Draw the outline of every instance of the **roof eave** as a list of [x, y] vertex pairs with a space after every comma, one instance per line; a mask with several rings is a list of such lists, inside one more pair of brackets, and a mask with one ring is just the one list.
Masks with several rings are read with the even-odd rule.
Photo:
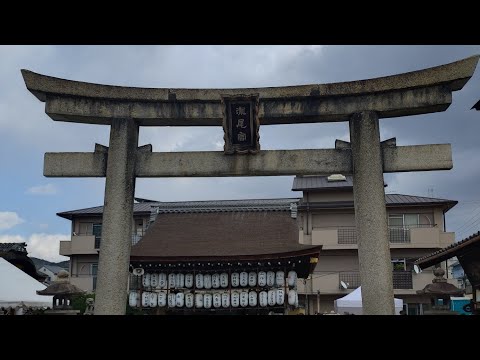
[[340, 186], [336, 187], [330, 187], [308, 188], [304, 187], [300, 188], [292, 188], [292, 191], [296, 191], [321, 192], [335, 191], [346, 190], [352, 190], [353, 188], [353, 186]]
[[[70, 220], [73, 220], [73, 218], [78, 217], [101, 217], [103, 216], [103, 212], [97, 213], [75, 213], [73, 214], [69, 212], [64, 212], [62, 213], [57, 213], [56, 215], [63, 218]], [[133, 216], [138, 215], [148, 215], [152, 212], [148, 211], [135, 211]]]
[[415, 261], [415, 264], [419, 266], [423, 269], [437, 264], [441, 262], [449, 259], [455, 256], [466, 247], [472, 244], [480, 241], [480, 233], [476, 233], [478, 234], [469, 239], [468, 238], [455, 244], [440, 250], [440, 251], [433, 255], [422, 259], [422, 258]]
[[160, 262], [193, 261], [223, 261], [221, 262], [230, 261], [250, 261], [259, 260], [263, 261], [267, 260], [289, 258], [294, 257], [319, 255], [323, 245], [317, 245], [319, 246], [314, 246], [304, 249], [293, 251], [278, 253], [248, 255], [232, 255], [224, 256], [226, 255], [204, 256], [172, 256], [164, 257], [156, 256], [134, 255], [130, 255], [130, 261], [137, 262], [145, 262], [150, 261]]

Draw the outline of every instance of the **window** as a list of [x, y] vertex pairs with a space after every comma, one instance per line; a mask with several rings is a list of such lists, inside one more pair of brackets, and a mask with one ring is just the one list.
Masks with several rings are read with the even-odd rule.
[[408, 311], [408, 315], [419, 315], [417, 304], [408, 304], [407, 311]]
[[143, 236], [143, 220], [135, 220], [135, 231], [136, 235], [141, 236]]
[[393, 271], [406, 271], [406, 259], [392, 259], [391, 261], [392, 263]]
[[132, 238], [132, 245], [134, 245], [143, 237], [144, 233], [143, 223], [143, 219], [137, 219], [134, 224], [135, 228]]
[[93, 223], [91, 222], [80, 222], [79, 225], [79, 231], [78, 235], [84, 236], [87, 235], [92, 235], [93, 227]]
[[390, 214], [389, 217], [388, 222], [389, 226], [396, 227], [416, 227], [420, 224], [419, 214]]
[[91, 264], [91, 271], [93, 278], [93, 291], [95, 291], [96, 287], [97, 274], [98, 268], [98, 263], [95, 263]]
[[100, 247], [101, 236], [102, 230], [102, 224], [93, 224], [92, 227], [92, 235], [96, 236], [95, 237], [95, 249], [99, 249]]
[[419, 214], [391, 214], [388, 219], [389, 233], [389, 238], [390, 242], [395, 243], [401, 243], [410, 242], [410, 228], [419, 226]]

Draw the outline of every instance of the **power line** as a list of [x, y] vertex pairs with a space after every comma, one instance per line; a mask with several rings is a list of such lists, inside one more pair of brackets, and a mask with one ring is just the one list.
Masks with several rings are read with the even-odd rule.
[[458, 228], [454, 231], [456, 232], [458, 231], [459, 232], [468, 225], [471, 220], [475, 219], [476, 216], [480, 214], [480, 211], [477, 215], [477, 210], [480, 210], [480, 205], [473, 210], [474, 215], [466, 221], [459, 227], [456, 227]]
[[471, 232], [470, 229], [471, 229], [479, 225], [480, 225], [480, 217], [476, 222], [472, 224], [460, 233], [463, 234], [467, 234]]

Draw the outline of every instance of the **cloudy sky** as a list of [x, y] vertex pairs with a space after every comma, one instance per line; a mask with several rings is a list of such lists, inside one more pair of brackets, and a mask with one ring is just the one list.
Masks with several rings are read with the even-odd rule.
[[[480, 53], [480, 46], [301, 46], [0, 46], [0, 233], [0, 242], [27, 241], [30, 255], [56, 261], [67, 259], [58, 255], [59, 240], [69, 240], [70, 222], [55, 215], [59, 212], [103, 204], [104, 179], [43, 178], [43, 156], [45, 152], [78, 151], [92, 151], [95, 143], [108, 145], [109, 130], [107, 126], [54, 122], [44, 112], [44, 106], [26, 88], [20, 73], [22, 68], [47, 75], [74, 80], [124, 86], [192, 88], [217, 88], [279, 86], [359, 80], [417, 70], [447, 63]], [[381, 140], [395, 136], [399, 145], [452, 143], [454, 167], [451, 171], [423, 172], [385, 175], [386, 192], [438, 197], [456, 200], [460, 203], [447, 213], [447, 230], [456, 232], [457, 239], [461, 239], [480, 229], [480, 141], [480, 112], [469, 109], [480, 99], [480, 68], [463, 89], [453, 94], [453, 103], [446, 112], [425, 115], [381, 120]], [[248, 178], [171, 179], [137, 179], [136, 196], [164, 201], [289, 197], [301, 196], [291, 190], [293, 177], [258, 177]], [[261, 149], [333, 148], [336, 137], [348, 140], [348, 123], [265, 126], [261, 128]], [[140, 145], [151, 143], [154, 151], [223, 150], [222, 128], [184, 128], [141, 128]]]

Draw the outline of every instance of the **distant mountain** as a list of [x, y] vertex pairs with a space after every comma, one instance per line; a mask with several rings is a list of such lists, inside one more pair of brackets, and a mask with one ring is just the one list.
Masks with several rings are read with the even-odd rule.
[[30, 258], [33, 262], [34, 263], [37, 270], [41, 268], [42, 266], [47, 265], [53, 265], [58, 266], [64, 268], [68, 270], [69, 268], [69, 260], [56, 263], [33, 257], [30, 257]]

